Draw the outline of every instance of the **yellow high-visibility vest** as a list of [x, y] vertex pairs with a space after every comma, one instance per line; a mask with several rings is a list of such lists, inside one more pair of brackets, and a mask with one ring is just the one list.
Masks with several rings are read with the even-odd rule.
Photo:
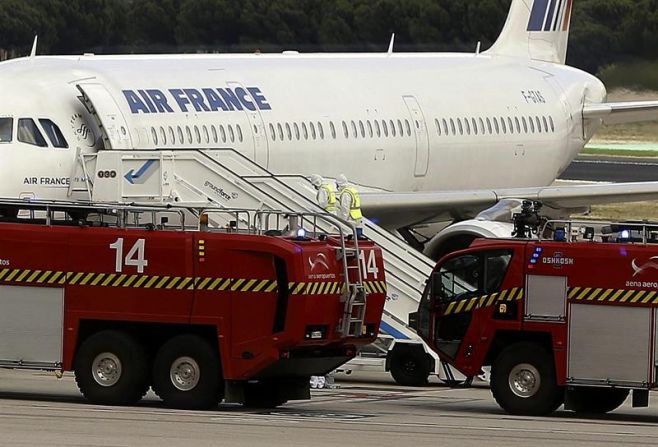
[[350, 211], [349, 215], [351, 219], [357, 221], [362, 219], [363, 217], [361, 210], [361, 206], [360, 195], [357, 189], [350, 186], [344, 187], [343, 193], [348, 193], [351, 197]]
[[333, 184], [329, 183], [323, 183], [319, 188], [317, 198], [319, 201], [319, 195], [322, 190], [326, 191], [327, 195], [327, 204], [324, 210], [330, 213], [334, 213], [336, 210], [337, 200], [336, 191]]

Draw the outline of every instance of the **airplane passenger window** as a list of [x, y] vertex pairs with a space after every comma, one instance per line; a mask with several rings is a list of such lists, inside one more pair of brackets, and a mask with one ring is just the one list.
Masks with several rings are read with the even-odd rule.
[[363, 138], [365, 138], [365, 129], [364, 124], [362, 120], [360, 120], [359, 123], [359, 127], [362, 139]]
[[228, 132], [231, 144], [235, 142], [235, 134], [232, 125], [228, 125]]
[[554, 121], [552, 117], [553, 116], [549, 116], [549, 120], [551, 129], [551, 132], [555, 132], [556, 129]]
[[518, 117], [515, 117], [516, 128], [517, 134], [520, 134], [521, 132], [520, 122]]
[[238, 138], [238, 140], [241, 144], [243, 141], [243, 134], [240, 124], [236, 125], [236, 129]]
[[345, 138], [348, 138], [349, 136], [348, 129], [347, 125], [345, 121], [343, 121], [342, 124], [344, 135]]
[[391, 121], [390, 119], [389, 123], [391, 131], [391, 133], [392, 137], [396, 137], [396, 131], [395, 124], [392, 119]]
[[217, 143], [218, 141], [218, 136], [216, 128], [214, 125], [211, 125], [211, 131], [213, 143]]
[[18, 120], [18, 141], [32, 145], [43, 147], [49, 146], [33, 120], [29, 118], [23, 118]]
[[534, 135], [535, 131], [534, 122], [532, 118], [533, 117], [528, 117], [529, 125], [532, 134], [533, 133]]
[[300, 130], [298, 125], [295, 121], [295, 123], [293, 123], [293, 127], [295, 135], [296, 140], [300, 140]]
[[321, 122], [318, 122], [317, 125], [319, 135], [320, 139], [324, 140], [325, 137], [324, 130], [323, 126]]
[[276, 132], [272, 123], [270, 123], [269, 126], [271, 138], [274, 141], [276, 141]]
[[305, 140], [308, 140], [309, 135], [307, 125], [306, 127], [306, 123], [303, 122], [302, 125], [303, 136]]
[[456, 135], [456, 128], [455, 124], [454, 119], [451, 118], [450, 121], [451, 133], [453, 136]]
[[406, 130], [407, 130], [407, 134], [410, 138], [411, 134], [411, 128], [410, 124], [408, 120], [405, 120]]
[[541, 122], [540, 118], [537, 116], [535, 117], [536, 121], [536, 126], [538, 130], [539, 133], [542, 133], [542, 129]]
[[486, 118], [486, 119], [488, 134], [491, 135], [493, 134], [492, 125], [490, 118]]
[[480, 132], [483, 136], [485, 134], [485, 130], [484, 121], [480, 116], [479, 121], [479, 126]]
[[458, 118], [457, 121], [459, 132], [460, 135], [463, 135], [464, 133], [464, 131], [461, 118]]
[[163, 145], [166, 145], [167, 143], [166, 133], [164, 128], [162, 127], [160, 127], [160, 138], [162, 142]]
[[379, 138], [381, 137], [381, 128], [378, 120], [374, 120], [375, 128], [378, 139]]
[[527, 121], [525, 117], [526, 116], [522, 117], [522, 121], [523, 125], [524, 133], [528, 134], [528, 128]]
[[193, 140], [192, 139], [192, 135], [191, 130], [189, 126], [185, 126], [187, 139], [188, 144], [192, 144]]
[[472, 127], [474, 135], [478, 135], [478, 133], [477, 122], [475, 118], [473, 118], [471, 119]]
[[471, 133], [470, 123], [468, 119], [469, 118], [464, 118], [464, 122], [467, 135], [470, 135]]
[[508, 123], [508, 127], [509, 127], [510, 134], [514, 134], [514, 130], [513, 123], [511, 117], [508, 117], [507, 119]]
[[441, 129], [438, 119], [435, 119], [435, 124], [437, 131], [438, 136], [442, 136]]
[[495, 131], [497, 135], [500, 134], [500, 130], [499, 123], [497, 117], [494, 117], [493, 120]]
[[158, 137], [156, 129], [153, 127], [151, 127], [151, 132], [152, 138], [154, 145], [158, 146]]
[[310, 133], [313, 140], [316, 140], [317, 136], [315, 126], [313, 122], [312, 121], [309, 125], [310, 129]]
[[223, 125], [221, 125], [219, 126], [221, 141], [222, 139], [222, 143], [226, 143], [227, 139], [226, 138], [226, 134], [225, 129]]
[[292, 136], [291, 127], [289, 123], [285, 123], [285, 124], [287, 139], [291, 141], [292, 140]]
[[[41, 119], [39, 120], [46, 134], [55, 148], [69, 148], [68, 144], [65, 138], [61, 132], [59, 128], [54, 122], [49, 119]], [[0, 134], [0, 142], [4, 142], [4, 140]], [[9, 129], [10, 134], [9, 135], [11, 141], [11, 126]], [[0, 124], [1, 126], [1, 119]]]
[[169, 138], [169, 139], [171, 142], [171, 144], [175, 144], [175, 134], [174, 129], [170, 126], [168, 126]]
[[358, 136], [357, 129], [355, 121], [352, 120], [351, 122], [352, 136], [355, 138], [359, 137]]
[[202, 131], [205, 143], [208, 144], [209, 144], [210, 140], [209, 133], [206, 125], [203, 125], [202, 127]]
[[388, 128], [387, 124], [385, 120], [382, 120], [382, 126], [383, 132], [386, 138], [387, 136], [388, 138]]
[[367, 122], [368, 134], [370, 138], [373, 138], [374, 134], [373, 128], [372, 126], [372, 122], [369, 120], [367, 120]]
[[195, 125], [194, 127], [194, 131], [196, 139], [197, 144], [200, 144], [201, 142], [201, 135], [198, 126]]
[[503, 134], [507, 134], [507, 131], [505, 119], [506, 118], [502, 117], [500, 118], [500, 122]]
[[179, 142], [181, 144], [185, 143], [184, 142], [183, 132], [181, 127], [179, 126], [177, 126], [177, 130]]
[[398, 127], [398, 134], [402, 137], [404, 136], [404, 132], [403, 127], [401, 120], [398, 119], [397, 121]]
[[7, 143], [12, 141], [13, 127], [13, 118], [0, 118], [0, 143]]
[[544, 131], [547, 133], [549, 132], [547, 119], [546, 118], [545, 116], [541, 117], [543, 118]]
[[277, 123], [277, 127], [279, 138], [279, 139], [283, 141], [284, 137], [283, 130], [283, 125], [282, 127], [281, 123]]
[[335, 126], [333, 122], [334, 121], [330, 121], [330, 129], [331, 135], [333, 139], [336, 139], [336, 131]]
[[447, 137], [449, 133], [447, 121], [446, 119], [442, 119], [443, 128], [443, 132]]

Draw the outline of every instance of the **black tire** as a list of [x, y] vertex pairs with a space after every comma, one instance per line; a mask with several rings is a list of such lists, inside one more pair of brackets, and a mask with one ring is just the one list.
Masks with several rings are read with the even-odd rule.
[[613, 411], [623, 404], [629, 394], [629, 390], [625, 389], [611, 388], [599, 388], [579, 387], [568, 391], [569, 395], [570, 408], [569, 409], [577, 413], [590, 414], [604, 414]]
[[553, 357], [542, 347], [534, 343], [524, 342], [509, 346], [497, 357], [492, 366], [491, 375], [491, 391], [497, 403], [508, 413], [518, 415], [546, 415], [556, 410], [564, 402], [564, 389], [557, 384]]
[[220, 360], [216, 351], [205, 339], [194, 335], [179, 335], [169, 340], [159, 349], [154, 361], [152, 370], [153, 390], [164, 401], [165, 405], [172, 408], [204, 410], [216, 407], [223, 397], [223, 380], [221, 376]]
[[84, 341], [77, 351], [74, 362], [75, 380], [82, 394], [92, 403], [106, 405], [130, 405], [139, 401], [147, 392], [149, 385], [148, 361], [146, 351], [143, 345], [130, 335], [121, 331], [105, 330], [92, 335]]
[[430, 372], [430, 361], [426, 353], [421, 349], [404, 348], [400, 349], [395, 349], [391, 352], [390, 363], [390, 371], [393, 378], [399, 385], [406, 386], [411, 386], [418, 387], [427, 385]]

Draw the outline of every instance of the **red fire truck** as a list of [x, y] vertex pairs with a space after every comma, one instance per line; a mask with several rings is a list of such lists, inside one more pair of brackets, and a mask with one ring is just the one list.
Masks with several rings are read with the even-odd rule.
[[484, 366], [491, 366], [491, 388], [493, 396], [502, 408], [511, 414], [538, 415], [549, 414], [565, 403], [565, 409], [587, 413], [604, 413], [614, 410], [624, 402], [632, 389], [632, 403], [634, 407], [648, 406], [649, 391], [658, 387], [658, 249], [658, 225], [625, 223], [619, 224], [553, 221], [547, 223], [534, 239], [476, 240], [468, 249], [451, 254], [440, 260], [429, 281], [417, 313], [411, 315], [421, 336], [446, 361], [468, 377], [480, 374]]
[[[247, 212], [233, 211], [222, 230], [212, 229], [213, 212], [219, 215], [229, 211], [72, 205], [61, 203], [1, 202], [4, 216], [0, 221], [0, 367], [74, 372], [82, 394], [93, 403], [116, 405], [136, 403], [151, 386], [168, 407], [204, 409], [216, 406], [221, 400], [257, 406], [276, 406], [292, 399], [310, 399], [308, 376], [325, 374], [353, 357], [358, 347], [375, 341], [386, 296], [381, 252], [374, 244], [340, 233], [341, 224], [336, 221], [337, 235], [319, 235], [303, 225], [332, 216], [277, 214], [277, 222], [294, 220], [296, 226], [284, 232], [254, 224], [258, 220]], [[362, 269], [360, 259], [367, 259], [378, 268]], [[260, 223], [274, 220], [258, 217]]]

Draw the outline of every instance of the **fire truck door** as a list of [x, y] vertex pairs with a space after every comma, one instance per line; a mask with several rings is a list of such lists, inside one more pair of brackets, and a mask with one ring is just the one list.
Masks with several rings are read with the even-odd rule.
[[473, 299], [500, 291], [501, 286], [512, 256], [510, 251], [492, 251], [488, 252], [467, 254], [448, 260], [433, 276], [431, 286], [436, 318], [434, 322], [434, 344], [439, 351], [452, 358], [456, 356], [470, 328], [479, 326], [473, 320], [476, 306], [472, 306]]

